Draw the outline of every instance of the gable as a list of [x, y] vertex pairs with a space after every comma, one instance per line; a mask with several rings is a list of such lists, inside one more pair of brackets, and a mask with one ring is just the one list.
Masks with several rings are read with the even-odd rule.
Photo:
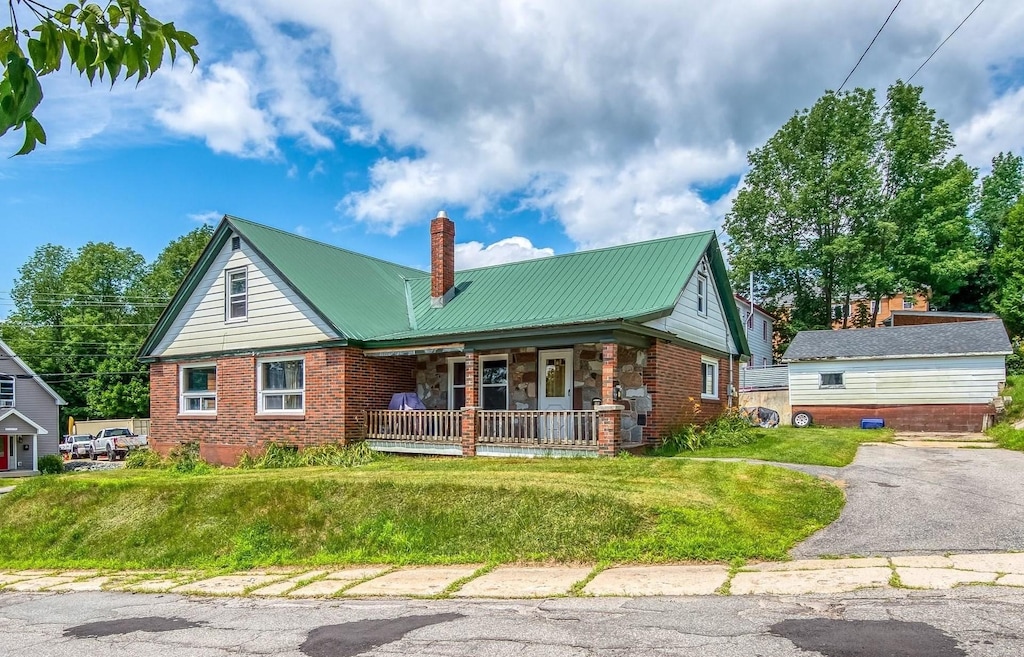
[[49, 435], [48, 431], [25, 415], [15, 409], [11, 409], [4, 412], [0, 413], [0, 431], [9, 434], [30, 434]]
[[0, 359], [0, 373], [12, 375], [18, 378], [15, 387], [29, 385], [34, 389], [46, 396], [50, 397], [58, 405], [66, 405], [66, 401], [51, 387], [44, 381], [23, 361], [15, 354], [12, 348], [0, 339], [0, 355], [5, 357]]
[[[339, 335], [269, 266], [242, 236], [230, 232], [223, 241], [202, 277], [191, 291], [150, 356], [176, 356], [248, 349], [261, 349], [306, 344], [338, 339]], [[230, 271], [245, 271], [247, 286], [247, 316], [244, 321], [226, 321], [226, 274]], [[232, 248], [232, 237], [240, 237], [238, 250]]]
[[[729, 307], [732, 296], [723, 297], [715, 280], [715, 273], [706, 254], [701, 260], [680, 293], [672, 312], [668, 315], [645, 323], [646, 326], [674, 335], [686, 341], [725, 353], [740, 353], [732, 334], [728, 320]], [[698, 311], [699, 281], [703, 278], [706, 284], [705, 299], [707, 307], [706, 314]]]

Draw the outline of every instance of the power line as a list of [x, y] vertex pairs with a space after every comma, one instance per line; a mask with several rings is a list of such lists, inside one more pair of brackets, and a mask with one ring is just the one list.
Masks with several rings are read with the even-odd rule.
[[888, 23], [894, 13], [903, 0], [898, 0], [895, 4], [885, 20], [860, 56], [855, 64], [839, 87], [836, 93], [840, 93], [859, 66], [864, 58]]
[[913, 79], [935, 55], [966, 22], [984, 2], [986, 0], [980, 0], [977, 4], [957, 26], [932, 52], [910, 77], [907, 81], [908, 85]]

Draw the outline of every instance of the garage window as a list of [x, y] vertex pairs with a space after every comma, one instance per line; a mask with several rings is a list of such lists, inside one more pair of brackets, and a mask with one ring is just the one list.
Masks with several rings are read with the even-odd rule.
[[820, 373], [820, 380], [819, 387], [824, 389], [829, 388], [841, 388], [845, 387], [844, 382], [844, 373], [840, 372], [832, 372], [830, 373]]
[[216, 383], [217, 369], [215, 364], [199, 364], [181, 367], [181, 396], [180, 413], [215, 413], [217, 406]]

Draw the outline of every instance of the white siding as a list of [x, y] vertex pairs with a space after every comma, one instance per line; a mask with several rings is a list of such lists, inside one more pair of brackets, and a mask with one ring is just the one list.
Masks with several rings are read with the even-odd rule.
[[[646, 323], [646, 326], [672, 334], [690, 342], [723, 352], [735, 353], [734, 345], [723, 310], [723, 304], [716, 287], [712, 271], [705, 257], [684, 288], [673, 312], [669, 315]], [[706, 316], [700, 315], [697, 310], [697, 279], [700, 272], [705, 272], [708, 279], [707, 308]]]
[[[338, 337], [276, 273], [242, 240], [240, 251], [231, 251], [231, 238], [224, 247], [155, 350], [153, 355], [170, 356], [307, 344]], [[225, 322], [225, 271], [247, 266], [248, 302], [247, 320], [240, 322]]]
[[[773, 364], [773, 321], [771, 317], [755, 308], [754, 313], [754, 319], [752, 327], [747, 327], [748, 319], [751, 311], [750, 304], [736, 300], [737, 308], [746, 328], [747, 341], [751, 351], [751, 367], [763, 367], [766, 359], [768, 367]], [[762, 323], [767, 322], [768, 329], [767, 340], [765, 340]]]
[[[1005, 360], [1002, 356], [963, 357], [949, 357], [801, 362], [789, 364], [790, 395], [793, 406], [868, 404], [948, 404], [987, 403], [997, 396], [1000, 383], [1005, 381]], [[844, 388], [819, 388], [819, 373], [844, 372]]]

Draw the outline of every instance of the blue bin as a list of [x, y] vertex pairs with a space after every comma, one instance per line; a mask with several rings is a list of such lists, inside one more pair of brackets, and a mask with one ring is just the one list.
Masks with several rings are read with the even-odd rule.
[[880, 418], [863, 418], [860, 422], [860, 429], [879, 429], [884, 428], [885, 424], [884, 419]]

